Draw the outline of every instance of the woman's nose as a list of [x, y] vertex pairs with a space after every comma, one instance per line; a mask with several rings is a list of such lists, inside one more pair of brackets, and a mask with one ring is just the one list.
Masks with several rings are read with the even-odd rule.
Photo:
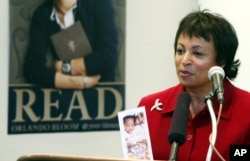
[[187, 65], [191, 63], [191, 54], [189, 52], [185, 52], [182, 56], [183, 56], [181, 62], [183, 65]]

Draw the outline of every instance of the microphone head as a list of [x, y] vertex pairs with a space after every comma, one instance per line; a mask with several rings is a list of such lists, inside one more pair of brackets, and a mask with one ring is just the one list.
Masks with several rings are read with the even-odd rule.
[[223, 69], [224, 68], [222, 68], [219, 66], [214, 66], [210, 68], [208, 72], [208, 77], [211, 81], [212, 80], [212, 76], [215, 74], [217, 74], [221, 75], [222, 79], [223, 78], [225, 77], [225, 73]]
[[185, 142], [186, 138], [186, 134], [188, 118], [189, 109], [190, 101], [190, 96], [187, 92], [183, 92], [179, 94], [177, 101], [176, 106], [171, 123], [170, 128], [168, 135], [168, 140], [171, 144], [174, 142], [178, 143], [178, 145], [182, 145]]
[[224, 72], [223, 68], [222, 68], [218, 66], [213, 66], [213, 68], [212, 66], [208, 72], [208, 76], [209, 78], [212, 82], [212, 89], [213, 93], [217, 95], [218, 102], [221, 104], [224, 102], [224, 93], [223, 80], [225, 76], [225, 72]]

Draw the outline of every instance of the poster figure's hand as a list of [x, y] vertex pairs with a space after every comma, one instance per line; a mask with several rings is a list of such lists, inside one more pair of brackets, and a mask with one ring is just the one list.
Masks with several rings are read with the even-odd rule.
[[71, 59], [71, 74], [74, 75], [80, 75], [85, 76], [86, 74], [86, 69], [84, 61], [84, 58], [82, 57], [77, 58]]
[[97, 85], [101, 77], [100, 75], [95, 75], [93, 76], [84, 76], [83, 79], [84, 88], [90, 88], [96, 85], [96, 83]]
[[61, 73], [62, 73], [62, 64], [63, 64], [62, 60], [55, 60], [54, 63], [55, 71]]
[[[71, 75], [76, 75], [74, 76], [79, 75], [84, 76], [86, 75], [86, 71], [85, 67], [84, 58], [82, 57], [78, 57], [80, 58], [75, 58], [70, 60], [69, 62], [71, 70]], [[55, 70], [58, 72], [62, 73], [63, 61], [61, 60], [56, 60], [54, 63]]]

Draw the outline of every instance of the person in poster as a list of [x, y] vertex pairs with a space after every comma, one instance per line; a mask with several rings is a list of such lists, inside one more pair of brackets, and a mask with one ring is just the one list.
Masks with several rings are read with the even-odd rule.
[[[10, 33], [11, 37], [10, 52], [9, 92], [8, 117], [8, 134], [16, 134], [57, 132], [118, 130], [117, 116], [117, 112], [124, 109], [125, 89], [124, 75], [125, 59], [124, 47], [125, 21], [125, 0], [116, 1], [112, 0], [98, 1], [100, 0], [66, 0], [62, 1], [46, 0], [32, 1], [34, 0], [18, 1], [10, 0]], [[55, 51], [51, 40], [51, 36], [66, 30], [78, 23], [79, 21], [86, 34], [91, 45], [92, 52], [85, 56], [77, 59], [77, 64], [74, 60], [70, 60], [71, 69], [70, 74], [63, 71], [63, 61], [58, 59], [59, 57]], [[67, 20], [57, 23], [57, 10], [55, 2], [64, 7], [69, 6], [71, 11], [67, 12]], [[62, 83], [62, 87], [55, 86], [55, 81], [56, 73], [69, 80], [74, 80], [76, 77], [79, 82], [75, 81], [70, 82], [80, 86], [69, 87]], [[75, 68], [76, 65], [82, 65], [85, 64], [85, 75], [82, 68]], [[74, 70], [75, 69], [79, 70], [78, 76]], [[112, 35], [107, 36], [110, 32]]]
[[[111, 82], [115, 81], [115, 69], [117, 65], [118, 57], [118, 34], [114, 16], [115, 14], [111, 0], [100, 1], [96, 0], [47, 0], [35, 10], [31, 23], [30, 30], [30, 39], [24, 64], [24, 70], [23, 70], [26, 81], [33, 84], [38, 84], [44, 87], [53, 87], [63, 89], [81, 89], [95, 86], [99, 82]], [[85, 31], [93, 51], [93, 52], [85, 56], [65, 61], [59, 60], [51, 41], [51, 36], [56, 33], [73, 25], [76, 21], [80, 21]], [[49, 64], [47, 57], [52, 57], [53, 62]]]

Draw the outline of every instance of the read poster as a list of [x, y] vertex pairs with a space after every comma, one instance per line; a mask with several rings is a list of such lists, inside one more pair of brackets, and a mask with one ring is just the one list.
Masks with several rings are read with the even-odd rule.
[[[41, 87], [34, 83], [27, 83], [24, 74], [23, 64], [24, 64], [27, 52], [27, 47], [29, 43], [29, 36], [31, 20], [34, 12], [45, 0], [27, 0], [23, 1], [9, 0], [9, 7], [10, 46], [9, 71], [8, 118], [8, 134], [46, 133], [59, 132], [79, 132], [96, 131], [119, 130], [117, 112], [124, 110], [125, 104], [125, 71], [125, 9], [126, 5], [125, 0], [113, 0], [112, 3], [115, 10], [115, 21], [117, 28], [119, 42], [118, 45], [118, 62], [115, 68], [115, 81], [111, 82], [100, 82], [92, 88], [87, 88], [82, 90], [64, 89]], [[53, 62], [52, 58], [48, 57], [47, 60]]]

